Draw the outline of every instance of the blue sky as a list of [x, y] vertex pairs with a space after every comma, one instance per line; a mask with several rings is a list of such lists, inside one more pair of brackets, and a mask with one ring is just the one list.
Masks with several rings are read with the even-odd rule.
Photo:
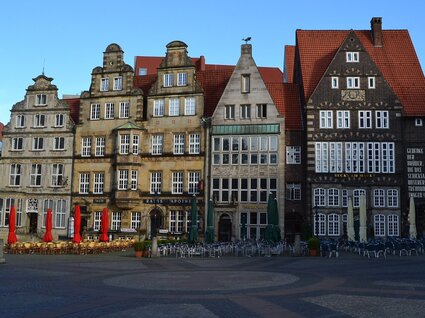
[[295, 29], [369, 29], [371, 17], [382, 17], [383, 29], [408, 29], [423, 68], [425, 61], [425, 25], [423, 0], [400, 1], [388, 0], [324, 1], [306, 0], [289, 1], [283, 0], [216, 0], [212, 1], [166, 0], [159, 1], [133, 0], [83, 0], [62, 1], [54, 0], [16, 0], [0, 2], [0, 25], [1, 33], [0, 58], [3, 73], [0, 79], [0, 122], [7, 123], [10, 119], [10, 108], [24, 97], [27, 87], [33, 83], [32, 78], [42, 73], [44, 63], [45, 75], [54, 78], [53, 83], [57, 85], [60, 97], [64, 94], [78, 94], [89, 88], [92, 68], [102, 65], [102, 54], [109, 43], [118, 43], [124, 51], [126, 63], [133, 65], [135, 55], [164, 56], [166, 44], [174, 40], [180, 40], [188, 44], [189, 55], [194, 57], [205, 56], [208, 64], [236, 64], [240, 53], [241, 38], [252, 36], [253, 54], [257, 65], [283, 68], [283, 47], [295, 44]]

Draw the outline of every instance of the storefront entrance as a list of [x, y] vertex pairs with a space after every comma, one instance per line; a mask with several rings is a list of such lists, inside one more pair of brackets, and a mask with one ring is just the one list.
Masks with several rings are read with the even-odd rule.
[[36, 213], [30, 213], [28, 214], [29, 218], [29, 234], [36, 234], [37, 232], [38, 218], [38, 214]]
[[150, 231], [151, 237], [153, 237], [157, 235], [159, 229], [163, 227], [163, 220], [161, 211], [157, 209], [155, 209], [151, 211], [150, 216], [151, 228], [150, 226], [151, 232]]
[[220, 219], [218, 225], [218, 241], [225, 242], [231, 241], [232, 233], [232, 224], [230, 216], [228, 214], [224, 214], [220, 216]]

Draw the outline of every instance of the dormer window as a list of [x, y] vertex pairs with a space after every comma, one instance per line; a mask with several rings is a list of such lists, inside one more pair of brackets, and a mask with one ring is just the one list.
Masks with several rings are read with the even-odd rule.
[[164, 74], [164, 78], [163, 85], [165, 87], [172, 87], [173, 85], [173, 74]]
[[123, 84], [122, 77], [115, 77], [114, 80], [113, 90], [122, 90], [123, 88]]
[[359, 62], [359, 52], [346, 52], [346, 62]]
[[241, 81], [241, 92], [244, 93], [249, 93], [250, 91], [250, 74], [242, 74]]
[[34, 105], [46, 105], [47, 103], [47, 98], [46, 94], [37, 94], [36, 97], [36, 104]]
[[178, 73], [178, 80], [177, 85], [180, 86], [186, 86], [187, 84], [187, 73]]
[[415, 126], [417, 127], [421, 127], [423, 126], [423, 122], [422, 118], [416, 118], [415, 121]]
[[108, 91], [109, 89], [109, 78], [101, 78], [100, 92], [101, 91]]

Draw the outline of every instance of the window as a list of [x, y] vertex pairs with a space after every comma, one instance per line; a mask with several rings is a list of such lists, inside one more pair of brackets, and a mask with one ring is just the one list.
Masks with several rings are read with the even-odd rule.
[[172, 233], [181, 233], [186, 231], [186, 229], [184, 225], [185, 223], [185, 219], [186, 211], [172, 210], [170, 212], [169, 227], [169, 231]]
[[361, 173], [365, 172], [365, 148], [364, 143], [358, 142], [351, 142], [345, 143], [345, 165], [346, 163], [345, 171], [351, 173]]
[[36, 101], [35, 105], [46, 105], [47, 103], [47, 98], [46, 94], [37, 94], [36, 97]]
[[62, 164], [52, 164], [52, 180], [51, 185], [57, 187], [63, 186], [64, 167], [64, 165]]
[[122, 90], [123, 88], [123, 81], [122, 77], [114, 77], [113, 84], [113, 90]]
[[334, 89], [338, 89], [339, 87], [339, 78], [337, 77], [331, 77], [331, 88]]
[[342, 159], [343, 161], [342, 155], [343, 157], [342, 143], [340, 142], [330, 142], [329, 145], [329, 171], [332, 173], [343, 172], [343, 164]]
[[136, 170], [131, 170], [130, 188], [133, 191], [138, 189], [138, 171]]
[[56, 114], [55, 117], [55, 127], [63, 127], [64, 125], [64, 114]]
[[339, 189], [333, 188], [329, 189], [328, 190], [328, 206], [335, 207], [340, 205], [339, 198]]
[[341, 197], [342, 207], [348, 207], [348, 190], [346, 189], [342, 189], [341, 192]]
[[154, 155], [161, 155], [163, 150], [163, 136], [161, 135], [153, 135], [152, 138], [152, 150], [151, 154]]
[[399, 219], [398, 215], [393, 214], [389, 214], [387, 218], [388, 222], [388, 236], [399, 236]]
[[66, 217], [67, 205], [67, 201], [65, 200], [61, 199], [56, 201], [56, 210], [54, 214], [55, 226], [57, 228], [65, 228], [66, 226]]
[[117, 231], [121, 229], [121, 212], [112, 212], [111, 229], [111, 230], [115, 231], [113, 230]]
[[95, 156], [104, 156], [105, 154], [105, 137], [96, 137], [95, 152]]
[[82, 194], [88, 194], [89, 192], [89, 182], [90, 174], [88, 173], [80, 173], [79, 184], [79, 193]]
[[38, 150], [39, 151], [44, 149], [44, 139], [41, 137], [36, 137], [34, 138], [33, 139], [33, 145], [32, 150], [36, 150], [36, 151]]
[[359, 52], [346, 52], [346, 62], [359, 62]]
[[235, 106], [233, 105], [225, 105], [225, 119], [235, 119]]
[[131, 228], [138, 231], [141, 227], [141, 212], [131, 212]]
[[114, 119], [114, 103], [106, 103], [105, 106], [105, 119]]
[[90, 119], [92, 120], [96, 120], [100, 119], [100, 104], [91, 104]]
[[250, 91], [250, 74], [242, 74], [241, 81], [241, 93], [249, 93]]
[[332, 213], [334, 214], [328, 214], [328, 235], [331, 236], [339, 236], [340, 234], [340, 216], [337, 214]]
[[249, 104], [244, 104], [240, 105], [240, 115], [241, 119], [250, 119], [251, 117], [251, 105]]
[[314, 191], [314, 206], [326, 206], [326, 193], [325, 189], [321, 188], [315, 188]]
[[350, 128], [350, 111], [337, 111], [337, 128], [342, 129], [346, 129]]
[[34, 187], [41, 186], [42, 169], [42, 165], [40, 164], [33, 164], [31, 165], [30, 180], [30, 186]]
[[56, 150], [65, 150], [65, 138], [63, 137], [55, 137], [54, 140], [54, 145], [53, 149]]
[[371, 89], [375, 89], [375, 77], [368, 77], [368, 88]]
[[99, 231], [101, 228], [101, 218], [102, 212], [98, 211], [96, 211], [95, 213], [94, 211], [93, 224], [93, 230], [95, 231]]
[[129, 171], [125, 169], [122, 169], [118, 170], [118, 190], [127, 190], [128, 188], [128, 183]]
[[183, 172], [173, 172], [172, 175], [172, 194], [182, 194], [183, 192]]
[[424, 126], [423, 125], [423, 120], [420, 118], [415, 118], [415, 126], [420, 127]]
[[15, 137], [17, 138], [12, 138], [11, 143], [11, 150], [15, 151], [18, 150], [23, 150], [23, 138], [21, 137]]
[[120, 118], [129, 118], [129, 113], [130, 103], [128, 102], [120, 102], [119, 117]]
[[398, 200], [399, 195], [398, 190], [394, 189], [390, 189], [388, 190], [387, 191], [387, 206], [391, 208], [396, 208], [399, 206], [398, 201], [399, 203], [399, 198]]
[[299, 146], [287, 146], [286, 149], [286, 163], [289, 164], [301, 164], [301, 147]]
[[382, 159], [382, 168], [381, 172], [384, 173], [395, 173], [395, 147], [394, 143], [391, 142], [387, 143], [383, 142], [385, 143], [381, 143], [382, 156], [381, 161]]
[[371, 115], [371, 111], [359, 111], [359, 128], [372, 128], [372, 122]]
[[108, 91], [109, 89], [109, 78], [101, 78], [100, 89], [100, 91]]
[[361, 195], [366, 196], [366, 191], [363, 189], [355, 189], [353, 192], [353, 207], [357, 208], [360, 207], [360, 197]]
[[373, 197], [374, 202], [374, 206], [377, 207], [385, 207], [385, 191], [382, 189], [375, 189], [373, 193], [374, 199]]
[[301, 200], [301, 184], [291, 183], [287, 183], [286, 186], [286, 199], [289, 200]]
[[139, 135], [133, 135], [133, 140], [132, 147], [133, 147], [132, 151], [133, 155], [138, 155], [139, 153]]
[[328, 143], [324, 142], [316, 142], [315, 145], [315, 169], [316, 173], [327, 173], [329, 169], [328, 162]]
[[178, 80], [177, 85], [180, 86], [186, 86], [187, 84], [187, 73], [178, 73]]
[[381, 143], [377, 142], [375, 143], [367, 143], [367, 155], [368, 159], [367, 163], [368, 163], [367, 171], [370, 172], [375, 173], [379, 173], [381, 170], [381, 151], [380, 149]]
[[40, 114], [36, 114], [35, 116], [34, 114], [34, 127], [44, 127], [45, 125], [45, 115]]
[[16, 118], [16, 128], [21, 128], [25, 127], [25, 115], [17, 115]]
[[191, 194], [198, 194], [200, 190], [199, 188], [200, 176], [200, 172], [198, 171], [194, 171], [196, 172], [189, 172], [188, 175], [188, 193]]
[[154, 105], [153, 116], [155, 117], [159, 117], [164, 116], [164, 100], [162, 99], [158, 99], [160, 100], [154, 100]]
[[171, 98], [169, 101], [169, 116], [179, 116], [179, 99], [177, 98]]
[[147, 68], [139, 68], [139, 76], [142, 76], [147, 75]]
[[91, 137], [82, 137], [82, 145], [81, 156], [83, 157], [87, 157], [91, 155]]
[[321, 213], [317, 214], [315, 214], [314, 231], [314, 233], [318, 236], [322, 236], [326, 235], [326, 215]]
[[189, 98], [185, 98], [185, 115], [195, 115], [196, 113], [196, 99], [192, 97], [187, 97]]
[[267, 104], [258, 104], [256, 105], [257, 109], [257, 118], [267, 118]]
[[375, 120], [376, 128], [380, 128], [382, 129], [389, 128], [389, 115], [388, 111], [375, 111]]
[[381, 214], [378, 214], [374, 216], [374, 235], [377, 236], [385, 236], [385, 216]]
[[174, 144], [173, 147], [173, 154], [178, 154], [176, 155], [184, 154], [184, 145], [185, 135], [183, 134], [175, 134], [173, 137]]
[[120, 135], [120, 149], [119, 153], [122, 154], [129, 154], [130, 148], [130, 135]]
[[94, 174], [93, 193], [96, 194], [103, 194], [104, 188], [104, 173], [101, 173], [98, 172], [94, 173]]
[[163, 85], [165, 87], [169, 87], [173, 86], [174, 78], [173, 79], [173, 74], [164, 74]]
[[331, 111], [320, 111], [320, 128], [333, 128], [333, 112]]
[[199, 154], [200, 152], [200, 134], [196, 133], [194, 133], [189, 135], [189, 154]]
[[347, 89], [356, 89], [360, 88], [360, 78], [358, 77], [347, 77]]
[[153, 194], [157, 194], [161, 192], [162, 178], [162, 173], [160, 172], [151, 172], [150, 177], [150, 193]]

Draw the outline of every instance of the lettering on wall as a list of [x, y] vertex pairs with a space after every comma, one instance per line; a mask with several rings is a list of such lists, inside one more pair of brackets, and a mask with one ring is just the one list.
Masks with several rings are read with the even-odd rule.
[[424, 148], [416, 147], [407, 148], [406, 155], [407, 153], [407, 166], [408, 188], [409, 196], [412, 196], [416, 198], [425, 198], [425, 172], [424, 165], [425, 159], [424, 152]]

